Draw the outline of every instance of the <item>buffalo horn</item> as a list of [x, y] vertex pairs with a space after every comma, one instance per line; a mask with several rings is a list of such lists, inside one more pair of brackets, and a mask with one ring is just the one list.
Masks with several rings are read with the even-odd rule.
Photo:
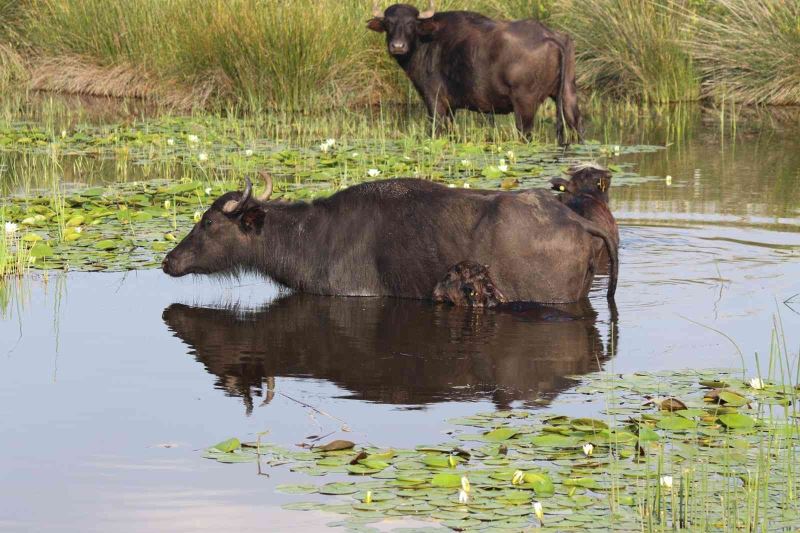
[[383, 12], [379, 6], [378, 0], [374, 0], [376, 1], [373, 1], [373, 17], [381, 19], [383, 18]]
[[256, 199], [260, 202], [265, 202], [269, 200], [273, 192], [273, 183], [272, 176], [268, 173], [264, 171], [260, 171], [259, 174], [265, 182], [265, 191]]
[[245, 189], [239, 201], [234, 200], [230, 200], [223, 205], [223, 212], [227, 214], [235, 214], [242, 210], [250, 198], [252, 193], [252, 183], [249, 177], [245, 177], [245, 182], [246, 184]]
[[434, 0], [429, 0], [429, 4], [428, 9], [420, 13], [418, 17], [420, 19], [427, 19], [433, 17], [434, 13], [435, 13]]

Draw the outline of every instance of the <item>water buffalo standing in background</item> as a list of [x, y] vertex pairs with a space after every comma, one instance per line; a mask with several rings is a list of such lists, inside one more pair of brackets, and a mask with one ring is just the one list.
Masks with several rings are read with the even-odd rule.
[[408, 76], [427, 107], [429, 116], [441, 122], [449, 122], [455, 109], [501, 114], [514, 113], [517, 127], [525, 137], [529, 137], [538, 107], [550, 96], [557, 105], [556, 131], [559, 144], [568, 144], [564, 123], [574, 130], [581, 141], [583, 135], [575, 78], [575, 57], [573, 41], [568, 35], [554, 31], [534, 19], [515, 21], [496, 21], [477, 13], [466, 11], [434, 12], [432, 0], [430, 8], [421, 14], [413, 5], [394, 4], [382, 12], [376, 2], [373, 7], [373, 17], [366, 26], [372, 31], [385, 32], [388, 50]]
[[420, 179], [392, 179], [359, 184], [312, 202], [268, 201], [272, 186], [267, 175], [267, 193], [254, 199], [249, 178], [244, 192], [228, 192], [215, 201], [190, 232], [164, 259], [163, 271], [173, 276], [244, 271], [259, 273], [293, 289], [317, 294], [356, 296], [392, 296], [431, 300], [434, 287], [455, 264], [468, 260], [491, 266], [492, 278], [509, 301], [564, 303], [577, 301], [587, 296], [595, 272], [594, 245], [597, 240], [607, 246], [612, 263], [607, 296], [613, 299], [617, 276], [617, 249], [610, 234], [592, 222], [577, 215], [546, 190], [516, 192], [455, 189]]
[[[552, 189], [561, 192], [558, 196], [559, 200], [576, 213], [602, 227], [612, 238], [617, 248], [620, 240], [618, 225], [608, 205], [609, 198], [608, 193], [611, 183], [612, 174], [609, 170], [595, 165], [579, 165], [568, 170], [569, 180], [561, 178], [555, 178], [551, 179]], [[596, 263], [601, 266], [608, 264], [608, 256], [603, 246], [595, 246], [595, 253]]]

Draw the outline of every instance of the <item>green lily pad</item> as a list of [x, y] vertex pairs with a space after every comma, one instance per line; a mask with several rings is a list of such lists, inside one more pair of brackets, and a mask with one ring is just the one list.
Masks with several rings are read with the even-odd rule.
[[748, 429], [755, 426], [756, 422], [752, 417], [739, 413], [735, 413], [733, 414], [724, 414], [719, 416], [720, 422], [728, 428], [731, 429]]
[[671, 415], [660, 420], [657, 424], [657, 428], [673, 431], [684, 431], [696, 428], [697, 424], [694, 420], [688, 419], [684, 417], [675, 415]]
[[483, 434], [483, 440], [490, 442], [499, 442], [508, 440], [518, 434], [518, 430], [511, 428], [499, 428]]
[[29, 250], [29, 256], [37, 259], [51, 257], [54, 255], [54, 250], [47, 244], [42, 242], [38, 242]]
[[328, 483], [318, 488], [318, 493], [326, 495], [346, 495], [353, 494], [360, 491], [360, 487], [353, 483], [345, 482], [331, 482], [333, 483]]
[[225, 453], [233, 452], [233, 451], [241, 449], [241, 441], [237, 438], [231, 438], [221, 442], [211, 447], [213, 449]]
[[443, 473], [439, 473], [434, 475], [430, 482], [432, 486], [436, 487], [453, 488], [457, 487], [461, 487], [462, 481], [461, 482], [462, 475], [456, 474]]

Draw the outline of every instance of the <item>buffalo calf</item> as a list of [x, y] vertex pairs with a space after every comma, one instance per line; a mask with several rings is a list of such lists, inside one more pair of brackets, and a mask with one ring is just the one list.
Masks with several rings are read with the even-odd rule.
[[[570, 179], [556, 178], [551, 179], [552, 189], [560, 192], [557, 197], [565, 205], [582, 217], [593, 222], [603, 229], [612, 237], [614, 243], [618, 248], [620, 239], [618, 226], [608, 204], [609, 199], [608, 194], [611, 183], [612, 174], [609, 170], [595, 165], [584, 165], [571, 168], [568, 172]], [[598, 265], [608, 265], [608, 257], [603, 246], [595, 246], [595, 255]]]
[[462, 261], [449, 270], [445, 276], [435, 287], [433, 293], [434, 302], [449, 303], [456, 306], [492, 308], [508, 301], [504, 294], [496, 286], [489, 273], [488, 267], [472, 261]]

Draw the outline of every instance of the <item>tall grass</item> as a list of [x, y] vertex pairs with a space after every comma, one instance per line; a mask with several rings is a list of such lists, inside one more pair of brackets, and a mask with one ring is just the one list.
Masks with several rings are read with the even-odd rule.
[[[371, 0], [81, 0], [0, 0], [0, 17], [13, 21], [0, 30], [0, 79], [18, 80], [28, 66], [32, 87], [93, 94], [147, 96], [180, 106], [213, 105], [305, 110], [378, 103], [419, 101], [410, 85], [384, 48], [383, 37], [364, 28], [371, 11]], [[755, 103], [800, 103], [798, 15], [799, 3], [773, 0], [460, 0], [438, 0], [437, 10], [470, 9], [501, 19], [536, 17], [571, 34], [577, 43], [578, 71], [583, 91], [644, 103], [695, 100], [703, 94]]]
[[570, 0], [561, 5], [554, 22], [568, 32], [576, 41], [577, 58], [580, 64], [578, 71], [580, 86], [617, 97], [637, 99], [646, 102], [669, 102], [695, 100], [699, 94], [699, 85], [691, 57], [683, 44], [686, 19], [680, 11], [650, 0]]
[[[233, 0], [222, 2], [197, 2], [190, 0], [40, 0], [32, 5], [25, 26], [27, 37], [44, 53], [51, 56], [76, 58], [105, 67], [123, 67], [139, 69], [147, 80], [158, 79], [172, 82], [172, 91], [189, 91], [198, 85], [208, 87], [202, 92], [210, 97], [228, 99], [232, 96], [246, 104], [295, 108], [343, 100], [360, 101], [375, 91], [376, 80], [367, 55], [369, 48], [367, 31], [363, 27], [367, 6], [328, 0], [295, 0], [291, 2], [272, 0]], [[48, 69], [57, 77], [59, 66], [55, 64]]]
[[0, 93], [10, 88], [17, 82], [25, 78], [26, 70], [22, 56], [18, 53], [19, 37], [17, 32], [20, 15], [20, 8], [18, 0], [0, 0]]
[[786, 1], [772, 0], [715, 0], [720, 10], [717, 16], [700, 17], [696, 33], [689, 42], [700, 71], [704, 77], [703, 94], [719, 99], [724, 98], [747, 104], [759, 104], [766, 103], [783, 105], [800, 103], [800, 2], [793, 0]]

